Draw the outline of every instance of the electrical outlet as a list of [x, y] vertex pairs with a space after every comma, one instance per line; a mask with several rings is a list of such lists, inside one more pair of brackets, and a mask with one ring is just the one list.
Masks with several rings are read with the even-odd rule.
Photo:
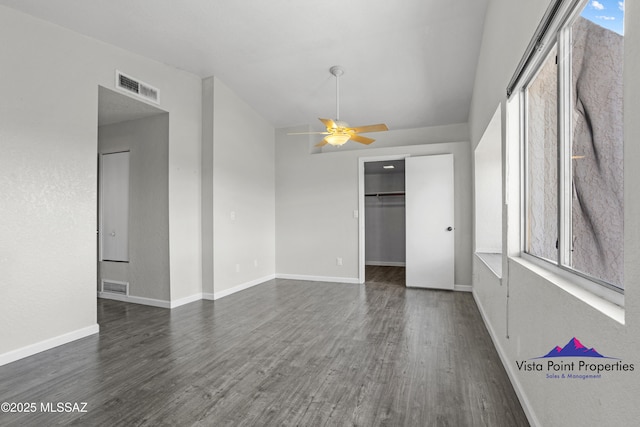
[[256, 268], [258, 267], [258, 260], [256, 259], [254, 259], [253, 263]]
[[236, 217], [236, 213], [235, 211], [231, 211], [230, 214], [230, 219], [231, 221], [235, 221]]
[[336, 259], [336, 263], [338, 266], [342, 266], [343, 264], [343, 259], [341, 257], [337, 257]]
[[358, 219], [359, 218], [359, 214], [358, 210], [354, 210], [353, 213], [353, 217], [354, 219]]
[[240, 271], [240, 264], [236, 264], [235, 268], [237, 273], [241, 272]]

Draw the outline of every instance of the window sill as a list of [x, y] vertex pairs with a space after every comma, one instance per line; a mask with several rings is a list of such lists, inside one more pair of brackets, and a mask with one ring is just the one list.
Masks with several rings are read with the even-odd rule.
[[494, 273], [497, 278], [502, 279], [502, 253], [494, 253], [476, 252], [475, 255]]
[[518, 264], [555, 285], [566, 292], [619, 323], [625, 325], [625, 313], [624, 308], [593, 293], [574, 282], [577, 280], [567, 277], [571, 273], [563, 274], [559, 274], [521, 257], [510, 257], [509, 261], [514, 262]]

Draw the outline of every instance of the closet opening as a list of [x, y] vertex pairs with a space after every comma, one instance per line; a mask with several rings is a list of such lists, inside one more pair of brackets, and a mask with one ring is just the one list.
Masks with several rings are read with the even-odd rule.
[[403, 158], [393, 160], [369, 161], [364, 163], [364, 280], [368, 283], [380, 283], [399, 286], [406, 286], [405, 268], [406, 261], [405, 188], [405, 162]]

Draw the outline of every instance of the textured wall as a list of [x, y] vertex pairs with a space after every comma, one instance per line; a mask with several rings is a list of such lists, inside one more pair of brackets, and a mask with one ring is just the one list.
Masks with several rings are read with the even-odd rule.
[[[88, 52], [87, 62], [92, 60], [86, 40], [59, 29], [52, 30], [40, 22], [0, 6], [0, 58], [2, 73], [0, 83], [0, 354], [96, 325], [96, 247], [97, 163], [96, 148], [97, 118], [97, 81], [88, 82], [83, 69], [79, 70], [65, 58], [76, 57], [78, 51]], [[74, 78], [74, 89], [69, 89], [69, 78]], [[64, 52], [59, 52], [59, 46], [64, 46]]]
[[213, 210], [213, 236], [203, 236], [207, 239], [212, 238], [213, 258], [213, 278], [214, 292], [219, 292], [257, 280], [273, 276], [275, 272], [275, 189], [274, 128], [218, 79], [213, 77], [213, 95], [204, 97], [213, 102], [212, 117], [208, 116], [205, 120], [213, 119], [212, 146], [212, 159], [204, 159], [203, 162], [212, 160], [212, 167], [205, 167], [212, 172]]
[[160, 108], [169, 112], [169, 206], [172, 300], [201, 292], [200, 243], [200, 110], [201, 80], [196, 76], [0, 6], [0, 39], [12, 42], [0, 44], [0, 56], [3, 66], [0, 84], [0, 234], [0, 355], [96, 326], [97, 204], [97, 148], [98, 86], [114, 88], [114, 70], [119, 69], [155, 86], [162, 91]]
[[202, 133], [201, 156], [201, 200], [202, 256], [202, 292], [208, 296], [213, 295], [214, 291], [213, 280], [214, 280], [213, 239], [213, 154], [214, 117], [213, 115], [214, 99], [214, 77], [210, 77], [202, 80]]

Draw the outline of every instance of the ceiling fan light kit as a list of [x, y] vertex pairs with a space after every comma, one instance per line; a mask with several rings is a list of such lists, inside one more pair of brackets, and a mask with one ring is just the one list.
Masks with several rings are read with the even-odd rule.
[[329, 144], [335, 146], [340, 146], [344, 144], [350, 139], [350, 135], [348, 134], [341, 134], [335, 133], [324, 138], [328, 143]]
[[339, 115], [339, 77], [344, 74], [344, 69], [337, 65], [331, 67], [329, 71], [332, 75], [336, 77], [336, 120], [319, 118], [326, 128], [326, 132], [314, 132], [290, 133], [290, 135], [295, 134], [321, 134], [328, 135], [320, 142], [314, 146], [321, 147], [328, 144], [334, 146], [341, 146], [350, 140], [363, 144], [368, 145], [375, 141], [374, 139], [358, 135], [360, 133], [387, 131], [388, 127], [384, 124], [369, 125], [352, 128], [345, 122], [340, 120]]

